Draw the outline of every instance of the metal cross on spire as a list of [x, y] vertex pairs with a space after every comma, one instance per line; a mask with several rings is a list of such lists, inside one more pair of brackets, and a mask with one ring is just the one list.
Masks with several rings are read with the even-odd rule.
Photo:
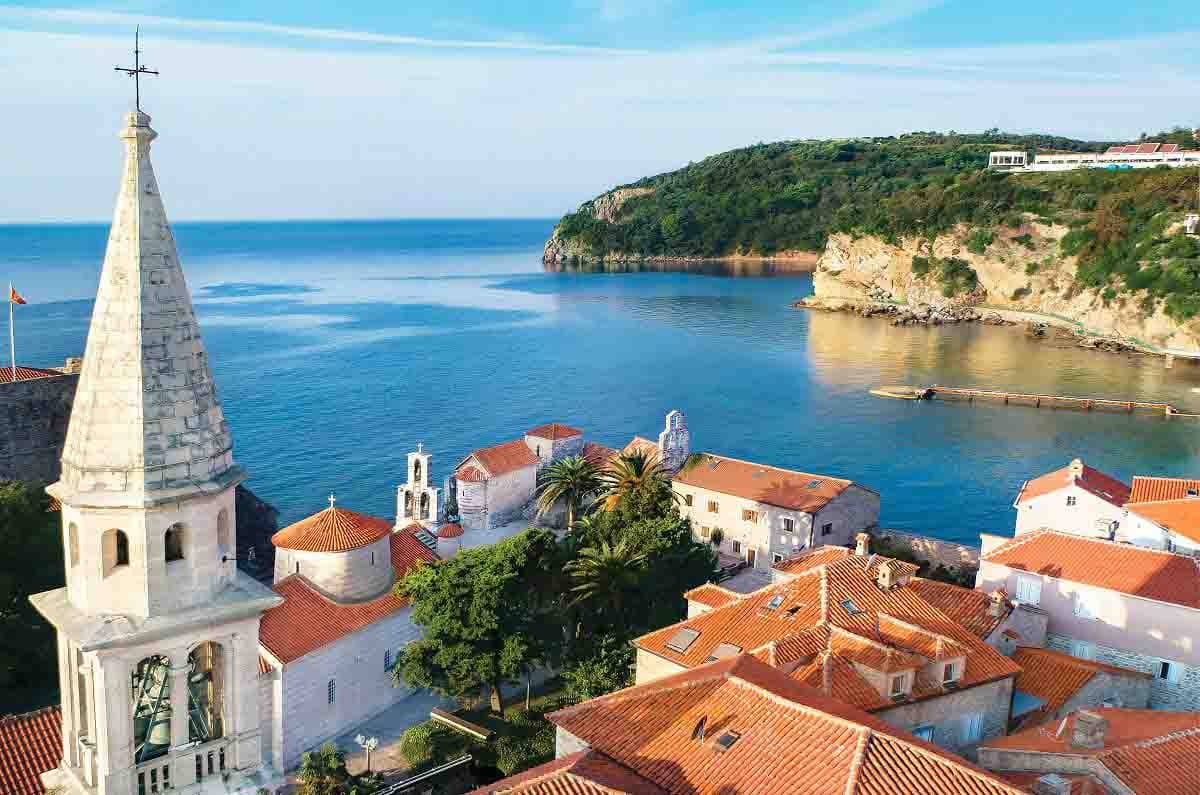
[[140, 112], [140, 76], [145, 74], [154, 75], [159, 75], [158, 71], [150, 70], [140, 63], [140, 51], [139, 47], [140, 33], [140, 25], [135, 31], [135, 47], [134, 52], [135, 56], [134, 67], [130, 68], [116, 66], [113, 70], [124, 73], [133, 78], [135, 83], [135, 104], [136, 110]]
[[335, 507], [336, 497], [331, 493], [328, 498], [331, 511]]

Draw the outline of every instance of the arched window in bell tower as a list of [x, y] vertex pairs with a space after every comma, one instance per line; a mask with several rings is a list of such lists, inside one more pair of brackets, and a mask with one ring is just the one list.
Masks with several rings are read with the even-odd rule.
[[420, 499], [420, 510], [422, 519], [429, 519], [430, 513], [430, 504], [428, 492], [422, 492]]
[[406, 491], [404, 498], [404, 516], [407, 517], [412, 516], [413, 496], [411, 491]]
[[104, 532], [101, 539], [102, 553], [103, 575], [107, 577], [121, 567], [129, 565], [129, 545], [127, 535], [121, 530], [113, 528]]
[[413, 472], [413, 482], [416, 484], [422, 484], [422, 467], [419, 459], [414, 461]]
[[217, 537], [219, 549], [223, 552], [227, 552], [231, 549], [232, 543], [228, 513], [227, 509], [222, 508], [219, 513], [217, 519]]
[[184, 529], [183, 525], [179, 523], [175, 523], [168, 528], [164, 535], [164, 539], [165, 561], [170, 562], [181, 560], [184, 558]]
[[79, 550], [78, 529], [76, 524], [72, 522], [68, 527], [68, 536], [69, 558], [70, 566], [75, 568], [79, 563]]
[[153, 655], [140, 661], [135, 668], [132, 677], [132, 702], [134, 760], [137, 765], [164, 755], [171, 744], [171, 680], [169, 659], [162, 655]]
[[223, 705], [224, 687], [223, 653], [221, 645], [206, 640], [189, 653], [188, 698], [188, 709], [189, 741], [206, 742], [224, 737]]

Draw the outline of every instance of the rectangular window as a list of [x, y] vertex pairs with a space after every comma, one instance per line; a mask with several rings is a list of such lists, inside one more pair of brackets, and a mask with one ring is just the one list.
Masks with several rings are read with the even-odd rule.
[[943, 684], [948, 683], [955, 682], [959, 679], [956, 668], [955, 663], [949, 663], [944, 666], [943, 675]]
[[759, 519], [759, 514], [755, 511], [747, 509], [743, 509], [742, 514], [742, 520], [757, 523]]
[[1020, 603], [1037, 606], [1040, 605], [1041, 585], [1041, 580], [1030, 577], [1020, 576], [1017, 580], [1016, 599]]
[[691, 507], [693, 504], [693, 495], [687, 493], [684, 497], [684, 502], [685, 506]]
[[219, 765], [219, 770], [223, 772], [226, 768], [226, 750], [223, 745], [218, 751]]
[[334, 679], [329, 679], [327, 687], [327, 704], [334, 704], [336, 695], [336, 683]]
[[215, 766], [214, 753], [210, 750], [207, 754], [207, 770], [209, 775], [213, 775], [216, 771]]
[[707, 508], [708, 512], [713, 513], [717, 513], [719, 510], [719, 506], [717, 501], [709, 500], [707, 503]]
[[902, 673], [891, 678], [891, 687], [890, 692], [893, 697], [908, 695], [908, 687], [909, 677], [908, 673]]
[[773, 562], [776, 563], [783, 561], [784, 555], [777, 553], [773, 553]]
[[706, 540], [710, 539], [712, 531], [712, 527], [702, 526], [701, 529], [701, 537]]
[[1174, 684], [1179, 682], [1181, 678], [1183, 668], [1178, 662], [1162, 659], [1157, 662], [1155, 673], [1156, 678], [1163, 681]]
[[202, 755], [197, 754], [195, 757], [195, 777], [197, 781], [202, 780], [203, 776]]
[[1067, 507], [1072, 507], [1076, 506], [1077, 501], [1076, 496], [1072, 495], [1068, 495], [1066, 498], [1066, 503]]
[[1082, 594], [1076, 593], [1074, 596], [1074, 613], [1077, 617], [1088, 620], [1093, 620], [1097, 617], [1094, 608]]
[[138, 791], [139, 795], [146, 795], [145, 776], [145, 771], [138, 772]]
[[757, 557], [756, 553], [756, 549], [752, 547], [748, 547], [746, 551], [746, 558], [748, 563], [750, 567], [755, 567]]
[[983, 721], [984, 717], [982, 713], [974, 713], [964, 717], [963, 722], [964, 726], [963, 733], [963, 740], [964, 744], [974, 744], [982, 741]]
[[735, 555], [740, 555], [742, 550], [741, 547], [741, 542], [737, 540], [733, 540], [731, 543], [732, 550]]
[[1095, 660], [1096, 648], [1094, 644], [1084, 641], [1072, 641], [1071, 646], [1071, 654], [1075, 657], [1086, 660]]
[[385, 650], [384, 657], [384, 670], [389, 672], [392, 668], [392, 654], [390, 649]]
[[821, 536], [827, 536], [832, 534], [833, 527], [833, 523], [824, 523], [821, 528]]
[[783, 520], [783, 528], [785, 532], [790, 533], [794, 533], [795, 529], [795, 521], [793, 518], [785, 517]]
[[929, 742], [933, 742], [934, 736], [934, 726], [921, 726], [913, 729], [912, 734], [918, 738]]

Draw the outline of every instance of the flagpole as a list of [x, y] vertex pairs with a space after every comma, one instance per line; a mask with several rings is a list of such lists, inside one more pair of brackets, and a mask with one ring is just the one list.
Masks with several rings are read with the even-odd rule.
[[17, 380], [17, 369], [15, 355], [15, 335], [13, 323], [14, 321], [14, 312], [12, 296], [13, 294], [13, 288], [10, 281], [10, 293], [9, 297], [10, 319], [9, 327], [10, 333], [10, 347], [11, 357], [12, 379], [14, 384]]

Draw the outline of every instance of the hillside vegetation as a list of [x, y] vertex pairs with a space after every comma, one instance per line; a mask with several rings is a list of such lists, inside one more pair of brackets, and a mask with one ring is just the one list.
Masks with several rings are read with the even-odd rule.
[[[831, 233], [877, 236], [887, 242], [914, 237], [932, 237], [959, 226], [971, 228], [967, 249], [982, 254], [1002, 228], [1018, 229], [1031, 213], [1044, 223], [1070, 227], [1061, 242], [1060, 257], [1076, 257], [1078, 286], [1099, 289], [1107, 302], [1121, 295], [1138, 298], [1147, 312], [1161, 299], [1172, 318], [1185, 319], [1200, 313], [1200, 247], [1195, 238], [1169, 233], [1196, 200], [1197, 173], [1167, 169], [1114, 171], [1094, 170], [1031, 174], [1002, 174], [985, 171], [988, 152], [997, 149], [1097, 151], [1110, 144], [1041, 136], [1012, 136], [993, 131], [978, 135], [915, 133], [893, 138], [763, 144], [717, 155], [679, 170], [632, 183], [626, 200], [598, 215], [594, 200], [562, 219], [551, 242], [581, 260], [648, 257], [719, 257], [740, 254], [769, 256], [781, 251], [822, 251]], [[973, 275], [958, 262], [916, 262], [945, 278], [947, 296], [971, 290]], [[1153, 140], [1192, 144], [1189, 130], [1151, 136]]]

